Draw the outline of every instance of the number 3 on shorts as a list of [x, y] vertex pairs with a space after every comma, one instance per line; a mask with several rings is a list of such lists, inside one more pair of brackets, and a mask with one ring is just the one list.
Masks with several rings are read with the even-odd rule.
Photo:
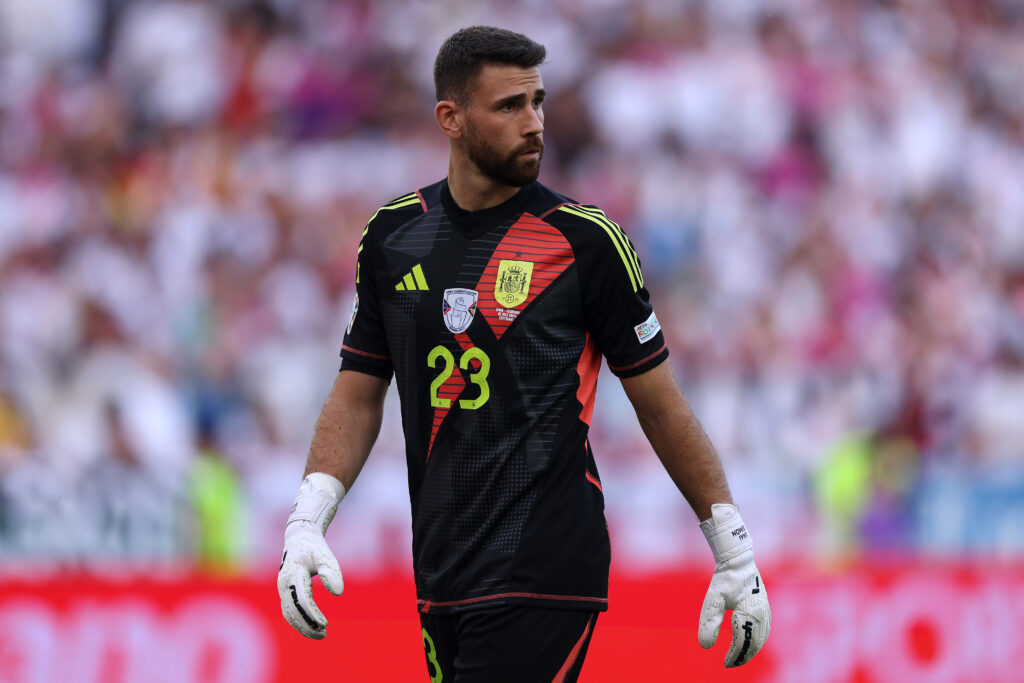
[[440, 665], [437, 660], [437, 653], [432, 638], [424, 627], [422, 633], [424, 642], [424, 646], [427, 659], [431, 683], [442, 683], [443, 679], [443, 675]]

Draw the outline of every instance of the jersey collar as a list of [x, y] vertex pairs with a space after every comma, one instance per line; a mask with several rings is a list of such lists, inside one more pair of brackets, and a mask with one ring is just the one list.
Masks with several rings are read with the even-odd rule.
[[537, 192], [537, 182], [522, 187], [517, 193], [501, 204], [477, 211], [467, 211], [458, 206], [449, 190], [447, 179], [442, 182], [440, 196], [445, 212], [454, 227], [470, 239], [483, 235], [493, 229], [508, 225], [510, 218], [514, 219], [523, 213], [529, 200]]

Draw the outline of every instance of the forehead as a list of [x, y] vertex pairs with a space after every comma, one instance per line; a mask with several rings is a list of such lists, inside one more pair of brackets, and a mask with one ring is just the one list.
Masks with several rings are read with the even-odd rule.
[[543, 81], [538, 67], [525, 68], [512, 65], [485, 64], [477, 76], [474, 91], [475, 96], [485, 101], [507, 97], [522, 93], [531, 95], [538, 90], [543, 88]]

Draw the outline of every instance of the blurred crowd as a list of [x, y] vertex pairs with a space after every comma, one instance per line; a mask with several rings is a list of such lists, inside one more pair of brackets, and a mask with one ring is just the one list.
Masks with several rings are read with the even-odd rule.
[[[1010, 0], [662, 0], [400, 1], [0, 0], [0, 559], [84, 563], [122, 559], [161, 563], [195, 559], [214, 569], [274, 563], [321, 401], [333, 380], [354, 290], [355, 249], [366, 220], [380, 204], [445, 175], [448, 147], [433, 118], [432, 59], [444, 37], [462, 26], [486, 22], [522, 31], [548, 46], [544, 182], [582, 202], [600, 204], [634, 240], [682, 385], [722, 455], [738, 502], [756, 521], [759, 551], [772, 557], [858, 557], [881, 553], [1024, 553], [1024, 63], [1024, 5]], [[692, 515], [651, 453], [617, 381], [605, 372], [592, 434], [605, 488], [617, 564], [642, 568], [708, 558]], [[373, 569], [404, 565], [409, 554], [408, 501], [396, 401], [391, 395], [381, 440], [331, 531], [345, 563]]]

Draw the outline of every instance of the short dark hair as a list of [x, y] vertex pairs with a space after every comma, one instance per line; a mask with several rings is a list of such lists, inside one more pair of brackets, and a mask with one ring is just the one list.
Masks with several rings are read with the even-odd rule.
[[471, 26], [460, 30], [449, 37], [440, 48], [434, 63], [435, 94], [437, 101], [452, 100], [464, 105], [468, 103], [472, 83], [486, 64], [518, 66], [524, 68], [536, 67], [544, 61], [547, 48], [522, 34], [492, 26]]

